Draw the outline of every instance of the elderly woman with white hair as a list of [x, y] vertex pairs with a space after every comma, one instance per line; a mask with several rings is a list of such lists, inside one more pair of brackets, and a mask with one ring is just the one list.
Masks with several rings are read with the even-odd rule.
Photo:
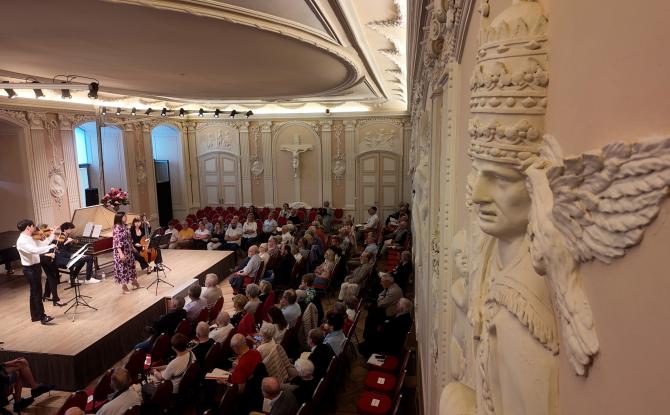
[[213, 273], [208, 273], [205, 278], [205, 291], [201, 294], [201, 298], [205, 299], [207, 303], [207, 307], [211, 309], [214, 306], [218, 299], [224, 297], [221, 289], [218, 285], [219, 281], [217, 275]]
[[210, 327], [209, 337], [218, 343], [224, 342], [229, 336], [232, 331], [233, 327], [231, 323], [231, 318], [229, 313], [222, 310], [218, 315], [216, 319], [216, 325]]
[[254, 283], [247, 285], [245, 291], [248, 301], [244, 307], [244, 310], [248, 313], [254, 315], [256, 311], [261, 304], [259, 297], [261, 292], [260, 288], [257, 284]]
[[319, 381], [320, 380], [313, 377], [315, 368], [313, 362], [306, 358], [299, 358], [294, 365], [297, 375], [288, 383], [282, 384], [281, 389], [292, 392], [299, 404], [301, 404], [311, 399]]
[[261, 342], [256, 349], [260, 353], [269, 375], [276, 378], [281, 382], [289, 378], [289, 369], [293, 369], [287, 356], [285, 351], [281, 345], [276, 343], [274, 339], [275, 333], [275, 326], [270, 323], [264, 322], [260, 328]]

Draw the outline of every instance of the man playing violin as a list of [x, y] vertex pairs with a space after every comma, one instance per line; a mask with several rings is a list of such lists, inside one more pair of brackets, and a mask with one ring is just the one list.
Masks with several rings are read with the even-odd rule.
[[[75, 229], [75, 225], [70, 222], [64, 222], [60, 227], [61, 233], [57, 241], [57, 248], [55, 262], [59, 268], [66, 268], [76, 249], [71, 249], [75, 240], [70, 236]], [[88, 255], [84, 255], [69, 268], [70, 272], [70, 282], [72, 287], [76, 282], [80, 271], [86, 264], [86, 276], [85, 283], [90, 284], [98, 283], [101, 281], [93, 277], [94, 267], [93, 269], [94, 262], [92, 257]]]
[[[53, 301], [53, 305], [62, 307], [65, 304], [60, 303], [60, 299], [58, 295], [57, 288], [60, 278], [58, 268], [55, 263], [55, 253], [40, 254], [40, 262], [42, 269], [46, 275], [44, 289], [42, 299], [43, 302], [49, 300]], [[58, 229], [56, 233], [45, 224], [39, 224], [32, 236], [38, 246], [46, 246], [50, 245], [55, 246], [56, 240], [50, 237], [52, 234], [59, 235]]]

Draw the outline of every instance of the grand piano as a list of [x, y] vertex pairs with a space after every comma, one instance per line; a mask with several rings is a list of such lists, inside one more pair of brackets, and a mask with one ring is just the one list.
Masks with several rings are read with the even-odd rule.
[[[74, 210], [72, 221], [75, 227], [72, 237], [78, 241], [72, 247], [72, 249], [77, 249], [85, 244], [89, 244], [86, 254], [93, 256], [96, 270], [100, 268], [98, 260], [99, 255], [112, 251], [112, 234], [115, 212], [102, 205], [95, 205]], [[102, 227], [99, 237], [82, 236], [88, 222]]]
[[10, 231], [0, 232], [0, 264], [4, 264], [7, 274], [11, 273], [11, 266], [12, 262], [19, 260], [19, 255], [15, 245], [17, 240], [19, 236], [19, 230], [15, 231]]

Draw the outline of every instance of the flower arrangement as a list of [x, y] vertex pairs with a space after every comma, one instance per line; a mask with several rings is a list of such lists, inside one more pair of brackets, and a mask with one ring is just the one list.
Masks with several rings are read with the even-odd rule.
[[102, 204], [109, 208], [111, 208], [115, 211], [118, 211], [121, 205], [129, 205], [128, 197], [128, 193], [121, 190], [121, 188], [116, 188], [112, 187], [102, 198]]

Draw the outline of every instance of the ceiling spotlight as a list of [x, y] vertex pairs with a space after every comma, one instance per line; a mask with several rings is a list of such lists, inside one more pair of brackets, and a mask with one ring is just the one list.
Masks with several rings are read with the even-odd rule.
[[136, 114], [136, 109], [134, 106], [131, 110], [131, 116], [135, 116]]
[[179, 117], [184, 117], [185, 115], [185, 110], [182, 108], [180, 108], [179, 113]]
[[198, 112], [198, 116], [201, 117], [205, 116], [204, 115], [204, 111], [201, 107]]
[[89, 90], [88, 97], [92, 99], [96, 99], [98, 98], [98, 94], [99, 84], [96, 82], [91, 82], [93, 83], [89, 84]]
[[161, 112], [161, 116], [165, 117], [167, 114], [167, 109], [164, 107]]
[[239, 112], [234, 109], [230, 112], [230, 117], [234, 118]]
[[330, 114], [330, 109], [328, 108], [326, 108], [325, 112], [326, 114]]
[[247, 118], [248, 118], [253, 115], [253, 112], [250, 110], [245, 113], [246, 117]]
[[[62, 99], [72, 99], [72, 96], [69, 89], [62, 89], [61, 92]], [[61, 82], [64, 84], [66, 84], [66, 82]]]
[[[40, 89], [33, 89], [34, 93], [35, 93], [35, 97], [36, 99], [43, 98], [44, 96], [43, 91]], [[38, 83], [40, 83], [36, 81], [31, 82], [36, 84]]]
[[[5, 92], [7, 93], [9, 99], [15, 98], [17, 94], [16, 93], [13, 89], [9, 88], [5, 88]], [[9, 81], [3, 81], [3, 83], [9, 83]]]
[[115, 115], [120, 116], [121, 112], [121, 108], [117, 108], [116, 113], [115, 111]]
[[219, 118], [220, 114], [221, 111], [217, 108], [214, 113], [214, 117], [217, 118]]
[[107, 112], [106, 107], [102, 107], [101, 113], [103, 116], [107, 114]]
[[152, 111], [152, 110], [153, 109], [149, 108], [145, 111], [145, 115], [150, 115]]

